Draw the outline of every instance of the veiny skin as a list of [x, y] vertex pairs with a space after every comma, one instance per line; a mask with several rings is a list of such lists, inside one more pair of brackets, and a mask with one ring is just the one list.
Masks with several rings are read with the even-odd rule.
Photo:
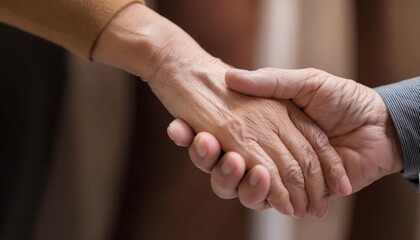
[[[270, 69], [261, 69], [253, 72], [240, 70], [230, 71], [226, 76], [227, 85], [234, 90], [250, 95], [278, 99], [290, 99], [298, 106], [326, 133], [320, 137], [326, 136], [343, 161], [354, 192], [387, 175], [401, 171], [403, 167], [402, 154], [396, 133], [385, 105], [380, 96], [374, 90], [350, 80], [337, 77], [322, 71], [314, 69], [292, 70]], [[218, 153], [220, 149], [217, 138], [207, 133], [202, 132], [196, 136], [190, 147], [190, 155], [194, 163], [200, 168], [206, 168], [216, 180], [212, 182], [214, 189], [232, 194], [243, 191], [249, 194], [240, 201], [251, 203], [260, 202], [267, 197], [266, 190], [269, 184], [266, 180], [270, 172], [260, 169], [256, 174], [250, 171], [246, 173], [240, 167], [244, 161], [241, 156], [233, 153], [224, 156], [218, 161]], [[178, 119], [170, 125], [168, 132], [178, 125], [177, 135], [170, 135], [175, 142], [183, 135], [184, 141], [190, 144], [194, 135], [188, 125]], [[246, 182], [251, 174], [262, 182], [256, 187]], [[321, 163], [325, 179], [335, 170], [325, 166]], [[221, 166], [227, 166], [232, 169], [238, 170], [227, 174], [221, 174]], [[206, 149], [206, 156], [197, 156], [197, 149]], [[325, 216], [321, 211], [312, 215], [319, 217]]]
[[[317, 126], [313, 123], [304, 127], [294, 122], [312, 122], [293, 104], [287, 100], [282, 101], [252, 97], [237, 93], [227, 88], [224, 78], [229, 66], [205, 52], [188, 34], [172, 23], [141, 4], [132, 4], [118, 14], [105, 29], [98, 40], [92, 55], [95, 60], [115, 66], [141, 77], [150, 87], [170, 113], [188, 123], [196, 132], [206, 131], [212, 134], [219, 140], [221, 147], [227, 151], [235, 151], [243, 157], [245, 169], [249, 170], [257, 165], [263, 166], [270, 174], [270, 185], [266, 203], [258, 208], [272, 206], [285, 214], [302, 217], [306, 216], [308, 209], [315, 211], [323, 211], [327, 208], [326, 193], [331, 192], [340, 193], [338, 183], [346, 173], [340, 159]], [[320, 161], [329, 164], [333, 158], [333, 169], [332, 180], [328, 179], [329, 192], [320, 169]], [[288, 116], [293, 116], [293, 120]]]

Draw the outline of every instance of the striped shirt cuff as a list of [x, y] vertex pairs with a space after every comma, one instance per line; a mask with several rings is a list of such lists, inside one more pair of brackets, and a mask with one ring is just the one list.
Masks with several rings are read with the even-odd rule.
[[419, 187], [420, 159], [420, 77], [415, 78], [388, 85], [382, 86], [375, 89], [383, 99], [387, 107], [399, 138], [403, 154], [404, 168], [402, 175], [418, 187]]

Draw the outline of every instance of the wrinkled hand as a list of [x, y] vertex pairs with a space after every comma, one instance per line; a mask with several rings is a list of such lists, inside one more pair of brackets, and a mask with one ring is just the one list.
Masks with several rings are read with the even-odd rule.
[[[185, 57], [187, 52], [193, 55], [191, 59], [184, 59], [181, 67], [173, 61], [162, 64], [159, 70], [149, 84], [155, 93], [173, 115], [185, 121], [197, 132], [205, 131], [210, 133], [218, 139], [222, 149], [238, 153], [244, 160], [243, 168], [247, 170], [259, 165], [265, 168], [269, 174], [269, 186], [266, 201], [241, 202], [246, 206], [255, 209], [275, 208], [284, 214], [305, 217], [309, 211], [313, 215], [324, 215], [327, 211], [328, 196], [330, 192], [341, 195], [350, 194], [351, 186], [340, 158], [337, 153], [329, 143], [328, 139], [319, 127], [315, 124], [294, 104], [288, 100], [276, 100], [252, 97], [232, 91], [226, 87], [224, 79], [229, 68], [222, 62], [210, 57], [192, 44], [190, 49], [183, 51]], [[228, 191], [219, 191], [218, 195], [225, 198], [230, 198], [238, 196]], [[240, 200], [252, 196], [245, 191], [239, 191]], [[260, 185], [259, 178], [250, 178], [251, 185]], [[330, 169], [331, 174], [324, 177], [321, 168]], [[172, 52], [177, 53], [175, 48]]]
[[291, 99], [312, 119], [319, 125], [329, 138], [331, 143], [343, 160], [353, 187], [353, 191], [357, 191], [377, 180], [385, 176], [402, 170], [402, 154], [394, 128], [386, 107], [378, 93], [372, 89], [347, 79], [340, 78], [316, 69], [291, 70], [269, 69], [263, 69], [255, 72], [240, 71], [226, 79], [229, 87], [237, 91], [256, 96], [280, 99]]
[[[230, 88], [247, 94], [269, 98], [290, 99], [296, 104], [323, 129], [343, 161], [353, 187], [353, 191], [357, 191], [384, 176], [402, 170], [402, 164], [401, 151], [385, 106], [381, 98], [374, 90], [350, 80], [343, 79], [315, 69], [294, 70], [262, 69], [254, 72], [242, 71], [230, 71], [226, 76], [226, 82]], [[238, 171], [234, 174], [226, 175], [220, 174], [220, 166], [228, 165], [232, 168], [236, 168], [242, 164], [241, 157], [234, 153], [226, 154], [218, 161], [220, 150], [215, 137], [203, 131], [196, 136], [190, 150], [190, 155], [197, 167], [211, 169], [212, 177], [219, 180], [212, 182], [214, 188], [234, 192], [243, 190], [259, 199], [263, 199], [266, 185], [255, 187], [248, 185], [242, 188], [237, 189], [238, 185], [244, 185], [242, 177], [253, 174], [262, 179], [268, 178], [268, 172], [261, 169], [255, 174], [252, 169], [245, 176], [245, 171]], [[188, 125], [179, 120], [175, 120], [170, 126], [168, 130], [172, 139], [176, 142], [188, 145], [192, 140], [194, 135]], [[197, 156], [196, 151], [204, 148], [210, 153], [203, 157]], [[322, 166], [325, 178], [330, 174], [332, 169]], [[245, 201], [252, 201], [249, 196]]]
[[[207, 53], [186, 33], [167, 20], [155, 19], [152, 24], [160, 24], [157, 37], [150, 38], [151, 32], [138, 36], [147, 42], [151, 41], [164, 43], [150, 55], [149, 61], [143, 65], [141, 61], [132, 61], [133, 72], [143, 77], [159, 99], [172, 114], [188, 123], [196, 132], [207, 131], [216, 137], [224, 150], [237, 152], [244, 160], [244, 169], [250, 169], [257, 165], [264, 167], [270, 175], [266, 200], [251, 206], [257, 209], [264, 209], [272, 206], [284, 214], [305, 217], [309, 208], [310, 213], [323, 214], [327, 211], [327, 202], [328, 188], [338, 194], [350, 194], [351, 188], [341, 160], [321, 130], [297, 107], [288, 100], [277, 100], [257, 98], [237, 93], [227, 88], [224, 79], [230, 67]], [[325, 163], [335, 170], [331, 177], [324, 180], [319, 162]], [[261, 184], [258, 178], [251, 178], [253, 185]], [[136, 52], [135, 44], [130, 48], [130, 52]], [[225, 198], [236, 197], [223, 192]], [[137, 70], [135, 64], [140, 64]]]
[[[340, 180], [346, 173], [338, 155], [322, 135], [322, 131], [314, 124], [291, 102], [257, 98], [237, 93], [227, 88], [224, 79], [229, 67], [203, 50], [190, 36], [177, 26], [145, 6], [140, 4], [131, 4], [117, 14], [104, 30], [98, 39], [92, 53], [92, 58], [100, 62], [115, 66], [141, 77], [149, 86], [170, 113], [186, 122], [197, 132], [206, 131], [217, 137], [223, 150], [237, 152], [243, 157], [245, 170], [260, 164], [270, 175], [266, 201], [260, 203], [256, 208], [261, 209], [272, 206], [286, 214], [306, 215], [308, 205], [312, 211], [323, 212], [327, 205], [325, 195], [327, 190], [317, 157], [320, 162], [329, 162], [336, 171], [332, 178], [326, 181], [329, 187], [339, 193], [346, 193], [351, 189], [340, 186]], [[308, 125], [302, 126], [299, 122], [308, 122]], [[253, 179], [254, 184], [259, 185], [258, 179]]]
[[[308, 209], [314, 215], [324, 215], [327, 210], [328, 189], [326, 183], [339, 194], [348, 194], [351, 190], [348, 180], [342, 183], [342, 178], [347, 179], [341, 160], [333, 148], [329, 145], [328, 140], [317, 126], [310, 121], [302, 111], [289, 101], [276, 101], [250, 97], [229, 91], [225, 94], [221, 91], [217, 95], [205, 85], [199, 85], [191, 91], [187, 88], [181, 92], [171, 101], [183, 103], [182, 108], [174, 110], [170, 104], [169, 108], [173, 113], [186, 121], [197, 131], [207, 131], [219, 139], [221, 147], [227, 151], [233, 151], [239, 154], [244, 160], [243, 164], [237, 168], [250, 169], [259, 165], [253, 171], [268, 171], [270, 179], [249, 176], [249, 184], [255, 186], [269, 182], [270, 186], [265, 194], [267, 201], [253, 202], [249, 205], [245, 201], [243, 205], [256, 209], [264, 209], [270, 206], [274, 207], [284, 214], [306, 217]], [[335, 171], [325, 180], [321, 170], [320, 162], [325, 164]], [[236, 194], [228, 191], [218, 191], [219, 196], [226, 198], [236, 197]], [[251, 194], [246, 192], [239, 192], [239, 196], [252, 198]], [[221, 170], [227, 174], [235, 169], [223, 168], [223, 166]], [[206, 74], [204, 80], [211, 82], [205, 78], [211, 78], [215, 76]], [[188, 77], [191, 82], [199, 82], [201, 81]], [[198, 155], [206, 155], [202, 152], [197, 152]], [[199, 75], [195, 78], [203, 77]]]

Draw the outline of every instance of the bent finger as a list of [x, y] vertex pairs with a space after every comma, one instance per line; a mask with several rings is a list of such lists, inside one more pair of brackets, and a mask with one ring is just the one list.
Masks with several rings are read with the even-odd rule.
[[305, 186], [308, 197], [308, 212], [315, 217], [324, 217], [328, 209], [329, 190], [324, 176], [320, 161], [320, 158], [312, 145], [315, 140], [310, 137], [314, 137], [307, 133], [317, 130], [317, 126], [310, 121], [304, 113], [297, 109], [290, 111], [291, 118], [298, 131], [293, 138], [287, 138], [287, 136], [283, 136], [286, 145], [298, 161], [305, 179]]
[[347, 195], [352, 192], [352, 187], [348, 177], [342, 160], [339, 155], [331, 145], [327, 136], [324, 132], [303, 113], [300, 113], [301, 117], [294, 117], [291, 119], [299, 119], [299, 121], [293, 120], [295, 125], [305, 137], [309, 142], [316, 153], [318, 157], [322, 170], [325, 181], [329, 189], [330, 194]]
[[270, 174], [268, 170], [264, 166], [260, 165], [257, 165], [250, 169], [244, 178], [241, 182], [238, 189], [239, 198], [241, 203], [246, 207], [255, 210], [264, 210], [270, 208], [270, 204], [266, 200], [269, 192], [270, 186]]
[[214, 167], [211, 172], [211, 186], [215, 194], [219, 197], [225, 199], [230, 199], [238, 197], [238, 186], [245, 174], [245, 162], [241, 155], [237, 153], [233, 152], [229, 152], [224, 155]]
[[196, 167], [209, 174], [211, 170], [215, 165], [220, 157], [221, 152], [221, 148], [219, 142], [212, 134], [205, 132], [199, 132], [194, 139], [194, 140], [189, 148], [189, 154], [192, 161]]

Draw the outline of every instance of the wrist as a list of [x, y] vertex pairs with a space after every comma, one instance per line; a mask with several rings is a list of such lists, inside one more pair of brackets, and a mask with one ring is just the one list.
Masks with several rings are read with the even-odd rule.
[[378, 100], [380, 103], [381, 114], [383, 117], [384, 121], [383, 125], [385, 130], [385, 135], [388, 140], [391, 150], [392, 154], [391, 159], [391, 164], [389, 174], [400, 172], [403, 170], [403, 156], [401, 146], [399, 140], [399, 138], [391, 118], [385, 103], [380, 96], [376, 93]]
[[173, 116], [181, 118], [190, 124], [197, 131], [201, 131], [205, 129], [196, 128], [201, 123], [210, 122], [214, 123], [219, 122], [227, 116], [218, 115], [228, 112], [227, 102], [232, 93], [226, 86], [224, 80], [225, 74], [229, 68], [226, 64], [215, 58], [211, 58], [206, 61], [199, 59], [193, 63], [165, 62], [153, 77], [148, 83], [151, 89]]
[[391, 142], [393, 154], [393, 159], [394, 159], [393, 163], [392, 172], [393, 173], [401, 172], [402, 171], [404, 167], [403, 160], [403, 156], [401, 146], [398, 135], [397, 136], [396, 130], [388, 112], [387, 111], [386, 130], [387, 135]]
[[210, 122], [218, 122], [221, 117], [216, 113], [227, 112], [221, 109], [227, 109], [225, 100], [229, 94], [224, 81], [224, 76], [229, 67], [218, 59], [213, 57], [205, 51], [186, 33], [173, 23], [141, 4], [132, 4], [120, 12], [105, 29], [99, 38], [93, 52], [93, 59], [100, 62], [120, 68], [142, 78], [148, 84], [159, 99], [174, 116], [182, 118], [194, 127], [200, 126], [205, 118]]
[[96, 61], [117, 67], [137, 76], [141, 77], [144, 81], [148, 81], [157, 70], [165, 57], [163, 50], [174, 31], [177, 27], [172, 23], [152, 10], [142, 4], [137, 3], [133, 3], [117, 14], [103, 31], [99, 37], [92, 52], [92, 58]]

